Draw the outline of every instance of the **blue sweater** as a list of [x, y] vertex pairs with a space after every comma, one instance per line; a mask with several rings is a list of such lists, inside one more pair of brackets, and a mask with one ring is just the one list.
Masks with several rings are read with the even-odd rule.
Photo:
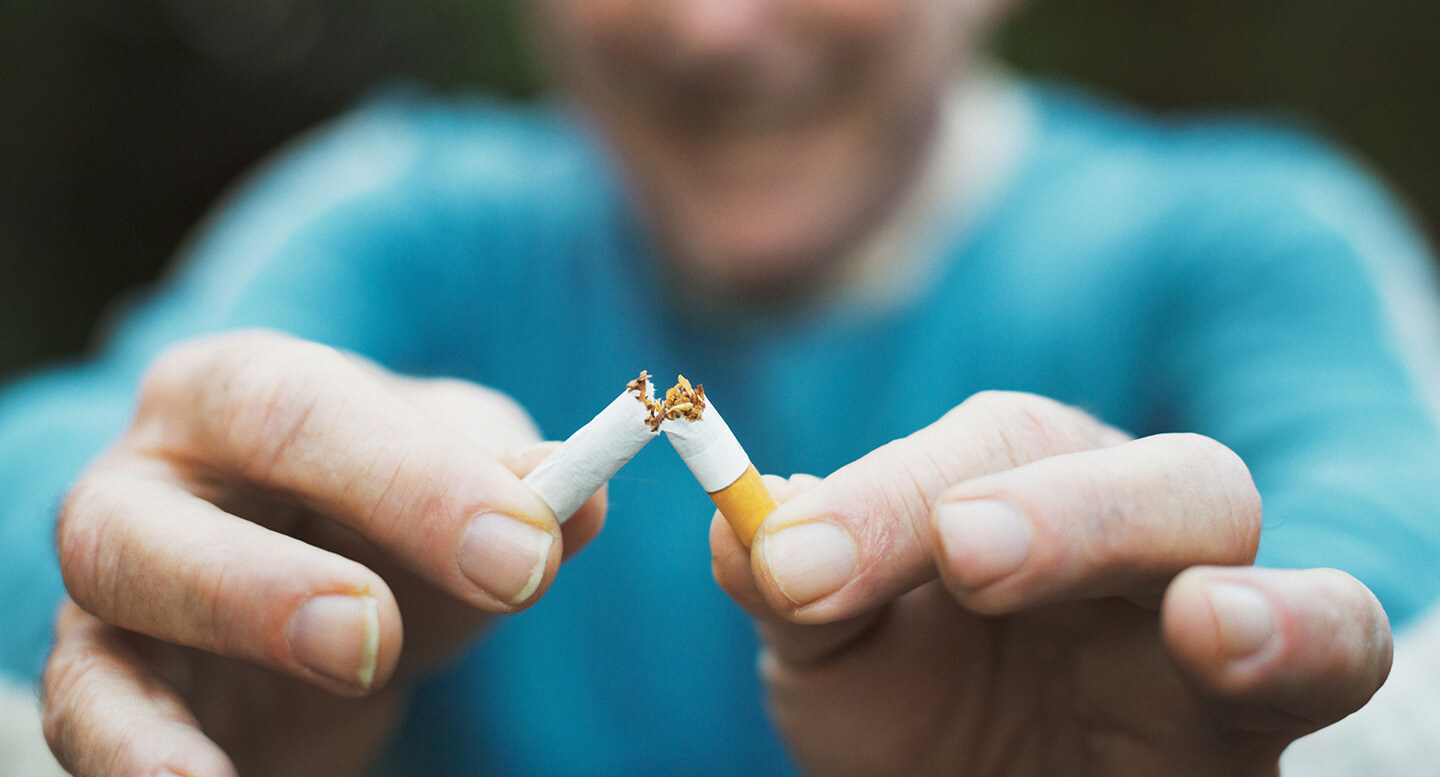
[[[243, 326], [269, 326], [364, 354], [405, 373], [457, 375], [514, 395], [553, 439], [566, 437], [641, 369], [703, 381], [762, 472], [823, 474], [931, 421], [979, 389], [1034, 391], [1078, 406], [1136, 435], [1181, 430], [1213, 435], [1247, 460], [1266, 503], [1261, 564], [1342, 567], [1370, 585], [1399, 625], [1440, 595], [1440, 431], [1417, 376], [1428, 368], [1424, 355], [1407, 355], [1431, 295], [1424, 247], [1377, 188], [1326, 149], [1295, 134], [1239, 123], [1162, 123], [1061, 91], [1027, 87], [1036, 132], [1021, 165], [975, 225], [941, 243], [937, 273], [923, 289], [890, 305], [860, 310], [827, 304], [730, 316], [694, 312], [667, 298], [654, 251], [604, 156], [565, 114], [478, 102], [441, 104], [402, 94], [377, 101], [291, 151], [244, 186], [202, 232], [176, 276], [122, 318], [103, 353], [89, 363], [36, 376], [0, 393], [0, 658], [8, 671], [32, 676], [42, 661], [61, 584], [50, 544], [56, 503], [82, 466], [124, 428], [140, 370], [161, 346], [188, 335]], [[711, 581], [706, 527], [713, 508], [671, 449], [650, 445], [612, 482], [610, 519], [601, 537], [564, 567], [548, 595], [529, 611], [503, 620], [469, 653], [421, 687], [394, 753], [415, 774], [786, 774], [792, 769], [764, 717], [751, 624]]]

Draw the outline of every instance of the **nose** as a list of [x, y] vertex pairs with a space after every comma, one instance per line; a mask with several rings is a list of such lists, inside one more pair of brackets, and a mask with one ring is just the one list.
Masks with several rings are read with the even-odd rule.
[[775, 0], [673, 0], [672, 21], [675, 40], [694, 56], [726, 58], [752, 50], [761, 39], [775, 4]]

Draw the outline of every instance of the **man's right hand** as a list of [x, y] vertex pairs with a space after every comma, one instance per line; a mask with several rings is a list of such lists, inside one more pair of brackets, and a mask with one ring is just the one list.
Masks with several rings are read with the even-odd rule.
[[408, 677], [450, 655], [475, 635], [490, 615], [523, 609], [544, 594], [561, 560], [599, 532], [606, 507], [602, 491], [561, 528], [544, 502], [519, 481], [546, 453], [527, 414], [509, 398], [469, 383], [403, 378], [332, 349], [263, 331], [194, 340], [164, 353], [147, 376], [134, 422], [120, 441], [93, 464], [67, 497], [56, 528], [60, 563], [70, 598], [57, 618], [57, 636], [44, 682], [46, 736], [63, 765], [81, 777], [167, 774], [207, 777], [244, 773], [341, 775], [361, 770], [399, 717]]

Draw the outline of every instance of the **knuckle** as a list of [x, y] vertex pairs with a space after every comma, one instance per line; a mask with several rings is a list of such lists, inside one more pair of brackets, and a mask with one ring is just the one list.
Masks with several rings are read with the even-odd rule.
[[190, 406], [203, 398], [196, 395], [215, 374], [226, 375], [268, 350], [287, 346], [294, 338], [264, 330], [241, 330], [193, 338], [170, 345], [152, 360], [140, 382], [140, 400], [136, 415], [136, 427], [152, 423], [160, 423], [178, 407]]
[[1020, 404], [1030, 401], [1026, 397], [1032, 396], [1017, 392], [994, 390], [985, 390], [972, 395], [963, 401], [957, 409], [988, 417], [1007, 417], [1013, 415]]
[[229, 361], [219, 382], [214, 411], [204, 415], [219, 426], [213, 433], [225, 458], [231, 459], [241, 471], [262, 476], [272, 471], [303, 434], [307, 424], [334, 379], [351, 367], [338, 352], [327, 347], [299, 341], [285, 341], [271, 346], [250, 351], [245, 359]]
[[47, 699], [43, 707], [42, 716], [42, 732], [47, 744], [59, 763], [67, 772], [74, 773], [74, 761], [71, 755], [72, 749], [69, 744], [71, 738], [69, 734], [70, 728], [68, 715], [62, 706]]
[[399, 381], [402, 395], [429, 417], [451, 426], [459, 423], [461, 431], [476, 444], [506, 449], [541, 440], [540, 431], [528, 411], [518, 402], [507, 394], [491, 388], [455, 379], [420, 379], [406, 378]]
[[206, 366], [209, 356], [201, 340], [190, 340], [170, 346], [152, 360], [141, 379], [139, 389], [139, 399], [129, 435], [145, 437], [148, 429], [151, 437], [160, 438], [169, 418], [177, 407], [183, 408], [193, 401], [194, 387], [198, 379], [206, 373]]
[[42, 714], [42, 734], [47, 744], [61, 766], [68, 772], [74, 773], [73, 763], [68, 754], [68, 749], [66, 745], [66, 720], [56, 706], [47, 702], [44, 706]]
[[291, 341], [289, 337], [263, 330], [242, 330], [233, 332], [197, 337], [177, 342], [163, 349], [152, 361], [142, 381], [142, 394], [170, 395], [186, 392], [197, 377], [233, 359], [245, 360], [247, 356]]
[[888, 557], [896, 543], [902, 543], [928, 551], [930, 545], [929, 530], [924, 528], [933, 504], [942, 492], [963, 477], [952, 460], [940, 452], [909, 437], [895, 441], [888, 446], [900, 465], [885, 477], [876, 479], [876, 488], [866, 496], [871, 503], [865, 512], [887, 519], [865, 526], [869, 551], [866, 555], [876, 561]]
[[246, 619], [229, 607], [234, 595], [227, 592], [236, 579], [231, 568], [234, 562], [221, 564], [197, 584], [193, 594], [195, 602], [186, 615], [194, 642], [207, 649], [223, 655], [245, 654], [243, 648], [248, 647], [243, 632]]
[[85, 681], [101, 664], [94, 648], [87, 647], [76, 650], [56, 651], [47, 663], [43, 679], [42, 731], [47, 743], [62, 765], [73, 770], [77, 752], [84, 750], [80, 740], [84, 728], [76, 719], [80, 712], [77, 697], [82, 694]]
[[145, 372], [140, 383], [141, 411], [147, 411], [155, 404], [159, 404], [181, 393], [181, 387], [187, 382], [187, 378], [195, 373], [199, 347], [192, 341], [169, 346], [152, 360]]
[[1012, 466], [1018, 466], [1042, 458], [1063, 453], [1080, 451], [1095, 447], [1100, 425], [1083, 412], [1046, 397], [1021, 392], [999, 391], [983, 391], [968, 398], [947, 418], [964, 427], [983, 430], [987, 435], [987, 443], [994, 456]]
[[489, 387], [452, 378], [434, 378], [416, 381], [422, 392], [429, 395], [439, 402], [455, 405], [468, 404], [486, 407], [493, 412], [508, 413], [529, 417], [522, 406], [507, 394]]
[[93, 648], [85, 647], [53, 652], [46, 666], [43, 681], [47, 718], [53, 718], [53, 724], [57, 730], [64, 725], [64, 713], [77, 688], [88, 674], [95, 669], [99, 662]]
[[485, 410], [486, 414], [498, 418], [500, 426], [508, 430], [512, 436], [518, 439], [540, 440], [541, 436], [538, 428], [528, 411], [518, 401], [506, 394], [491, 388], [467, 384], [472, 394], [472, 402]]
[[142, 381], [142, 396], [152, 396], [169, 397], [183, 392], [197, 374], [202, 374], [212, 360], [217, 346], [222, 342], [216, 338], [194, 338], [173, 344], [161, 351], [151, 362]]
[[74, 486], [63, 502], [57, 522], [56, 535], [57, 554], [64, 582], [69, 593], [83, 607], [104, 617], [113, 610], [114, 601], [110, 586], [103, 584], [104, 579], [112, 570], [106, 564], [106, 547], [112, 528], [122, 517], [121, 502], [113, 494], [114, 479], [104, 475], [88, 474]]

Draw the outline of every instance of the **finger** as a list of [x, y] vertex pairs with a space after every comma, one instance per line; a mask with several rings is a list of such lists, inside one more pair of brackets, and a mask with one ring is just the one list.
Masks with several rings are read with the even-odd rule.
[[130, 644], [126, 633], [108, 626], [67, 601], [57, 620], [56, 641], [44, 675], [45, 735], [60, 764], [77, 777], [149, 777], [153, 775], [185, 775], [189, 777], [235, 777], [236, 769], [218, 746], [201, 732], [199, 725], [172, 688], [150, 671]]
[[977, 476], [1008, 469], [1040, 458], [1109, 445], [1124, 439], [1123, 435], [1079, 411], [1037, 396], [987, 391], [970, 398], [931, 426], [884, 446], [832, 474], [824, 483], [775, 510], [761, 527], [755, 541], [756, 572], [763, 595], [773, 608], [800, 622], [811, 623], [846, 618], [889, 601], [936, 575], [929, 523], [931, 506], [944, 488]]
[[372, 365], [374, 374], [435, 422], [450, 429], [479, 448], [499, 457], [541, 439], [540, 432], [526, 411], [505, 394], [483, 386], [455, 379], [435, 378], [421, 379], [390, 373]]
[[62, 510], [56, 538], [66, 588], [81, 607], [108, 623], [166, 641], [245, 660], [292, 674], [336, 693], [355, 696], [384, 685], [393, 672], [403, 642], [400, 614], [390, 589], [375, 573], [355, 562], [226, 513], [171, 484], [112, 471], [83, 479]]
[[[416, 573], [455, 596], [490, 611], [510, 611], [535, 599], [558, 567], [560, 530], [548, 507], [505, 466], [457, 432], [438, 423], [360, 365], [330, 348], [269, 334], [251, 333], [185, 346], [170, 351], [149, 374], [135, 428], [136, 448], [189, 464], [195, 478], [239, 479], [287, 496], [346, 525]], [[520, 413], [511, 403], [493, 409], [502, 413]]]
[[1123, 596], [1154, 605], [1167, 582], [1180, 571], [1195, 564], [1235, 565], [1252, 563], [1259, 543], [1261, 503], [1245, 465], [1235, 454], [1213, 440], [1193, 434], [1156, 435], [1105, 449], [1057, 456], [958, 485], [943, 494], [933, 516], [939, 569], [962, 604], [977, 612], [996, 614], [1056, 601]]
[[[743, 544], [723, 515], [718, 510], [713, 514], [709, 537], [712, 555], [712, 571], [717, 582], [723, 590], [754, 618], [775, 618], [775, 613], [765, 601], [752, 572], [751, 549]], [[772, 475], [761, 476], [765, 486], [779, 505], [785, 503], [822, 482], [817, 476], [796, 473], [787, 479]]]
[[1248, 709], [1249, 715], [1231, 715], [1240, 727], [1289, 730], [1295, 737], [1333, 722], [1362, 707], [1386, 680], [1392, 661], [1392, 643], [1388, 620], [1379, 602], [1363, 584], [1343, 572], [1327, 569], [1301, 570], [1241, 568], [1194, 568], [1178, 576], [1166, 592], [1162, 607], [1162, 625], [1166, 644], [1196, 685], [1210, 696]]
[[[594, 539], [603, 528], [608, 507], [608, 488], [604, 486], [593, 495], [560, 527], [562, 539], [562, 560], [567, 560]], [[533, 444], [519, 451], [501, 454], [500, 461], [518, 477], [522, 479], [539, 465], [547, 457], [560, 447], [561, 442], [552, 441]]]
[[[1031, 774], [1022, 770], [986, 769], [983, 764], [1000, 764], [994, 753], [1015, 748], [987, 748], [984, 740], [1003, 741], [1015, 739], [1007, 730], [1018, 727], [997, 719], [996, 692], [1018, 675], [1039, 678], [1030, 665], [1000, 660], [1000, 649], [979, 617], [960, 612], [941, 585], [928, 584], [906, 594], [884, 608], [884, 615], [854, 642], [817, 660], [795, 660], [772, 648], [762, 651], [758, 670], [766, 688], [767, 712], [805, 774], [837, 775]], [[1034, 733], [1034, 716], [1019, 721], [1017, 726]], [[792, 629], [823, 629], [831, 626], [806, 627], [791, 625]], [[1050, 772], [1035, 773], [1071, 774], [1063, 768]], [[981, 732], [978, 739], [965, 731]]]
[[[872, 613], [839, 622], [805, 626], [793, 624], [777, 614], [766, 602], [755, 582], [750, 551], [739, 539], [727, 520], [717, 511], [713, 517], [710, 532], [713, 574], [718, 584], [755, 620], [762, 639], [775, 656], [793, 664], [807, 664], [822, 660], [851, 644], [865, 633], [876, 616]], [[794, 475], [788, 480], [767, 474], [763, 479], [766, 487], [777, 502], [782, 503], [819, 484], [822, 480], [812, 475]]]
[[[561, 445], [559, 441], [531, 442], [540, 439], [540, 432], [526, 412], [501, 392], [461, 380], [447, 379], [419, 379], [394, 375], [372, 365], [375, 374], [392, 383], [395, 390], [436, 421], [449, 426], [471, 442], [494, 457], [521, 480]], [[608, 500], [603, 488], [588, 500], [561, 526], [563, 559], [568, 559], [595, 537], [603, 527]]]

